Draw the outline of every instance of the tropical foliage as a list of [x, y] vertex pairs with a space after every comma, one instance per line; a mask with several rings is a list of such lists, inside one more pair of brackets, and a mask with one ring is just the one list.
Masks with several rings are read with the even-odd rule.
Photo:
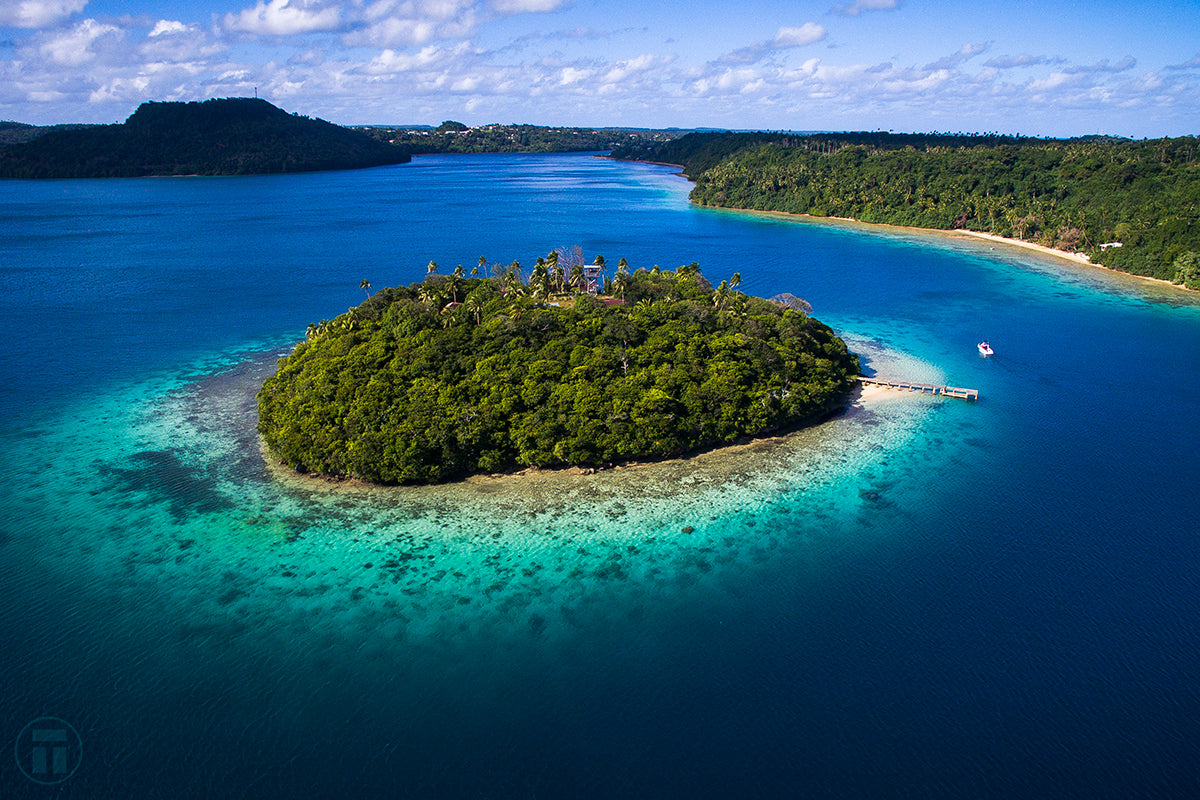
[[620, 151], [614, 155], [682, 164], [696, 183], [691, 199], [705, 205], [856, 218], [863, 221], [930, 228], [981, 231], [1090, 255], [1093, 261], [1124, 271], [1186, 284], [1200, 247], [1200, 148], [1194, 137], [1136, 141], [1106, 137], [1058, 140], [940, 134], [918, 135], [875, 133], [806, 135], [694, 133], [672, 142]]
[[498, 277], [474, 278], [432, 273], [421, 284], [383, 289], [336, 319], [309, 326], [308, 336], [265, 383], [258, 396], [260, 431], [274, 456], [294, 468], [385, 483], [427, 483], [526, 466], [598, 465], [679, 455], [790, 427], [828, 413], [843, 400], [858, 371], [858, 361], [828, 327], [791, 305], [745, 296], [725, 282], [715, 291], [694, 264], [678, 269], [628, 272], [623, 263], [609, 285], [619, 285], [624, 300], [556, 287], [557, 259], [542, 259], [527, 275], [517, 263], [490, 268]]
[[258, 174], [358, 168], [407, 162], [409, 153], [359, 132], [324, 121], [290, 114], [259, 98], [212, 99], [201, 103], [161, 102], [144, 103], [122, 124], [56, 129], [35, 138], [0, 149], [0, 177], [23, 178], [62, 178]]
[[436, 128], [402, 128], [383, 126], [366, 126], [359, 129], [379, 140], [392, 144], [414, 154], [463, 153], [536, 153], [609, 151], [638, 143], [668, 141], [683, 135], [683, 131], [673, 130], [665, 131], [635, 130], [615, 128], [579, 128], [538, 126], [523, 124], [492, 124], [469, 128], [461, 123], [447, 120]]

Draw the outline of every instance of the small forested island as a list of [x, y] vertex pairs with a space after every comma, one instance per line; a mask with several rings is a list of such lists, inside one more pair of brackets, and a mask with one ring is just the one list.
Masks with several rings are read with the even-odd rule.
[[[253, 98], [229, 98], [195, 102], [150, 102], [142, 104], [123, 124], [86, 126], [62, 126], [0, 149], [0, 178], [69, 178], [263, 174], [363, 168], [409, 162], [408, 152], [362, 133], [321, 120], [287, 113], [264, 100]], [[18, 137], [27, 132], [9, 122], [8, 129]]]
[[527, 274], [518, 263], [488, 268], [485, 258], [468, 273], [461, 266], [443, 276], [432, 261], [425, 282], [375, 292], [364, 279], [365, 302], [334, 319], [315, 324], [258, 393], [259, 431], [272, 456], [298, 471], [388, 484], [433, 483], [529, 467], [591, 467], [684, 455], [815, 421], [843, 406], [859, 372], [858, 360], [829, 328], [806, 313], [808, 304], [788, 294], [767, 300], [741, 294], [737, 273], [714, 290], [695, 263], [675, 270], [628, 270], [623, 258], [611, 278], [602, 256], [586, 267], [578, 248], [540, 258]]
[[993, 135], [858, 133], [797, 134], [765, 133], [695, 133], [667, 142], [642, 142], [613, 151], [613, 157], [678, 164], [696, 184], [690, 198], [700, 205], [858, 219], [864, 222], [987, 233], [1086, 255], [1091, 261], [1118, 270], [1200, 289], [1200, 145], [1194, 136], [1140, 141], [1102, 136], [1062, 140]]

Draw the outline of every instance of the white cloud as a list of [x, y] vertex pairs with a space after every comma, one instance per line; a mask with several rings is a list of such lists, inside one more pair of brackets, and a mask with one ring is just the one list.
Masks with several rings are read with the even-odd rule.
[[89, 96], [89, 102], [100, 103], [122, 100], [135, 102], [143, 97], [150, 84], [150, 80], [145, 74], [129, 78], [115, 78], [104, 85], [96, 88]]
[[1200, 53], [1198, 53], [1187, 61], [1177, 65], [1168, 65], [1166, 68], [1170, 70], [1195, 69], [1200, 68]]
[[177, 34], [186, 32], [190, 29], [180, 21], [159, 20], [154, 27], [148, 34], [149, 37], [154, 37]]
[[491, 5], [497, 12], [504, 14], [514, 14], [548, 12], [554, 11], [563, 5], [564, 0], [492, 0]]
[[820, 25], [812, 22], [808, 22], [799, 27], [780, 27], [771, 43], [774, 48], [787, 48], [804, 46], [825, 39], [827, 35], [826, 29]]
[[261, 0], [256, 5], [237, 14], [233, 13], [225, 14], [224, 27], [229, 30], [262, 35], [283, 36], [305, 33], [336, 30], [341, 23], [341, 8], [336, 4], [329, 4], [320, 0], [271, 0], [265, 3]]
[[[693, 48], [699, 39], [663, 37], [680, 33], [622, 18], [613, 29], [598, 30], [583, 3], [543, 0], [233, 0], [213, 25], [146, 16], [62, 19], [63, 9], [83, 8], [84, 0], [35, 3], [1, 0], [11, 42], [0, 54], [0, 117], [33, 121], [108, 121], [127, 116], [139, 101], [258, 94], [290, 109], [347, 123], [455, 119], [474, 109], [482, 122], [499, 120], [543, 124], [726, 125], [732, 127], [894, 127], [898, 129], [1004, 129], [1044, 135], [1103, 118], [1108, 131], [1130, 134], [1194, 133], [1200, 105], [1199, 57], [1141, 70], [1135, 58], [1097, 51], [1088, 64], [1019, 50], [992, 57], [987, 44], [971, 43], [929, 63], [916, 46], [890, 63], [854, 63], [847, 48], [824, 48], [831, 34], [814, 21], [765, 29], [763, 40], [723, 55]], [[59, 13], [54, 29], [13, 31], [18, 8], [41, 10], [47, 20]], [[896, 2], [842, 2], [846, 13], [897, 8]], [[561, 10], [562, 26], [545, 25], [546, 17], [514, 15]], [[838, 36], [840, 41], [856, 26], [838, 22]], [[1150, 53], [1134, 51], [1144, 61], [1156, 61]]]
[[603, 83], [610, 84], [616, 84], [626, 81], [634, 76], [655, 68], [661, 63], [661, 59], [655, 55], [644, 54], [633, 58], [615, 63], [606, 71], [602, 78]]
[[351, 47], [363, 46], [377, 48], [388, 48], [405, 45], [422, 45], [437, 39], [461, 39], [470, 35], [478, 23], [477, 3], [472, 0], [377, 0], [371, 3], [351, 9], [344, 13], [342, 43]]
[[367, 27], [342, 36], [343, 43], [349, 46], [392, 47], [403, 45], [423, 45], [435, 38], [437, 28], [435, 24], [427, 20], [396, 18], [386, 18]]
[[826, 38], [827, 32], [824, 27], [812, 22], [808, 22], [798, 27], [780, 27], [773, 39], [759, 42], [723, 55], [717, 61], [723, 64], [753, 64], [778, 51], [810, 45]]
[[362, 67], [363, 72], [373, 75], [392, 75], [427, 69], [433, 65], [447, 63], [467, 53], [469, 47], [465, 42], [454, 47], [446, 48], [431, 45], [423, 48], [416, 53], [406, 53], [391, 49], [385, 50]]
[[1132, 56], [1127, 56], [1116, 64], [1110, 65], [1108, 60], [1104, 59], [1092, 65], [1082, 65], [1071, 67], [1067, 67], [1066, 71], [1074, 73], [1117, 73], [1126, 71], [1133, 68], [1137, 62]]
[[224, 42], [211, 40], [207, 31], [196, 25], [186, 25], [177, 21], [160, 20], [147, 35], [147, 39], [137, 47], [137, 54], [154, 69], [165, 69], [176, 66], [192, 74], [204, 69], [209, 60], [226, 49]]
[[897, 8], [898, 4], [897, 0], [855, 0], [855, 2], [839, 5], [831, 9], [830, 13], [843, 16], [857, 16], [864, 11], [889, 10], [893, 10]]
[[96, 46], [106, 39], [114, 39], [122, 37], [122, 31], [114, 25], [100, 23], [93, 19], [85, 19], [69, 30], [48, 35], [41, 40], [37, 47], [38, 55], [57, 66], [76, 67], [96, 59], [98, 54]]
[[1035, 56], [1027, 54], [1021, 54], [1016, 56], [999, 56], [989, 59], [983, 66], [999, 69], [1008, 69], [1048, 65], [1056, 65], [1064, 63], [1064, 59], [1044, 56]]
[[937, 60], [925, 66], [925, 69], [930, 71], [952, 69], [984, 52], [989, 48], [989, 44], [966, 44], [955, 53]]
[[34, 29], [44, 28], [59, 22], [83, 10], [89, 0], [16, 0], [18, 1], [7, 0], [0, 8], [0, 26], [10, 26], [19, 28]]
[[592, 76], [592, 71], [568, 66], [561, 69], [558, 85], [563, 86], [569, 86], [579, 84]]

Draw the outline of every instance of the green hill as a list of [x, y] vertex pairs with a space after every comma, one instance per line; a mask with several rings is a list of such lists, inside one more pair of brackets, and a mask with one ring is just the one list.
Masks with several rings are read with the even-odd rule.
[[81, 129], [51, 131], [27, 142], [13, 144], [0, 151], [0, 177], [32, 178], [130, 177], [182, 175], [237, 175], [351, 169], [407, 162], [410, 157], [407, 152], [358, 132], [321, 120], [290, 114], [261, 99], [231, 98], [194, 102], [152, 102], [141, 105], [123, 124], [93, 126]]
[[826, 415], [843, 402], [858, 373], [858, 361], [828, 327], [804, 313], [801, 303], [746, 297], [724, 282], [714, 291], [694, 265], [674, 271], [642, 270], [603, 281], [612, 294], [602, 297], [578, 293], [554, 295], [555, 268], [539, 259], [526, 283], [515, 266], [496, 279], [438, 275], [408, 287], [382, 290], [348, 313], [310, 327], [308, 335], [258, 393], [259, 429], [273, 456], [297, 470], [353, 477], [380, 483], [429, 483], [522, 467], [594, 466], [675, 456], [789, 428]]

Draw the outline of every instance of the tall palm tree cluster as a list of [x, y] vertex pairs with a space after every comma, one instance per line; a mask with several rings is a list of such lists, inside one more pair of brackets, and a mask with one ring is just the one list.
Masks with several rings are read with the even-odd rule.
[[[555, 249], [538, 258], [527, 272], [516, 259], [509, 264], [493, 263], [490, 267], [487, 257], [481, 255], [469, 274], [470, 278], [492, 277], [504, 294], [514, 298], [526, 297], [535, 302], [566, 300], [583, 293], [622, 299], [628, 286], [629, 268], [625, 258], [620, 259], [615, 277], [609, 278], [605, 257], [597, 254], [590, 265], [585, 264], [581, 247]], [[431, 260], [426, 266], [426, 277], [419, 292], [421, 301], [432, 307], [444, 310], [448, 304], [457, 304], [468, 274], [461, 263], [449, 275], [443, 276], [436, 261]], [[370, 296], [371, 284], [364, 279], [359, 286]], [[477, 317], [478, 308], [471, 312]]]

